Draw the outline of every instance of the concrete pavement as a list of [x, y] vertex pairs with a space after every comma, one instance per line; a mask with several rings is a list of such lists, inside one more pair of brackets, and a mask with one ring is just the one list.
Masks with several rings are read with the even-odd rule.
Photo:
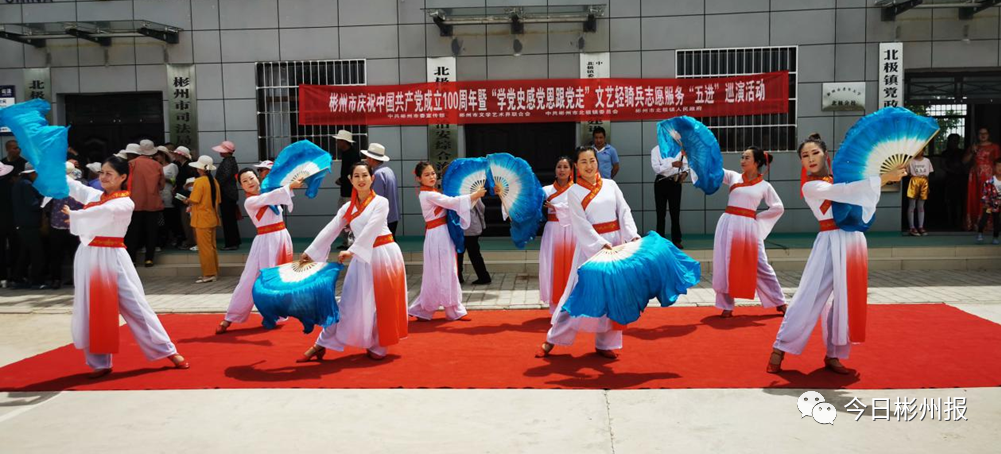
[[[836, 407], [834, 425], [821, 425], [797, 411], [797, 399], [804, 390], [772, 389], [604, 390], [368, 390], [310, 389], [0, 393], [0, 453], [258, 453], [322, 451], [381, 453], [575, 453], [744, 452], [799, 453], [816, 450], [863, 453], [960, 451], [973, 453], [994, 452], [1001, 435], [1001, 388], [878, 390], [821, 390], [821, 394]], [[946, 302], [981, 317], [1001, 324], [1001, 277], [995, 272], [923, 272], [875, 271], [871, 273], [870, 301], [874, 303]], [[69, 328], [71, 289], [58, 292], [19, 292], [0, 290], [0, 366], [70, 343]], [[872, 421], [871, 407], [859, 421], [843, 407], [856, 397], [868, 406], [874, 398], [944, 399], [966, 397], [966, 420]], [[149, 298], [159, 312], [218, 312], [225, 309], [235, 278], [203, 286], [179, 285], [175, 278], [145, 282]], [[538, 307], [535, 277], [513, 273], [496, 275], [493, 285], [465, 288], [464, 297], [471, 308], [502, 308]], [[712, 305], [712, 292], [705, 280], [678, 304]], [[787, 294], [794, 292], [798, 274], [779, 272]], [[410, 276], [411, 296], [419, 289], [419, 276]]]

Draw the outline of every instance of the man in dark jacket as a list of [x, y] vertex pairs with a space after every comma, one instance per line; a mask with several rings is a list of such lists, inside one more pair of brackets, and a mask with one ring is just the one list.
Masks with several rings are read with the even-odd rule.
[[7, 287], [10, 276], [11, 265], [17, 256], [17, 244], [16, 231], [13, 220], [12, 188], [18, 174], [11, 165], [0, 163], [0, 287]]
[[221, 155], [221, 162], [216, 173], [216, 178], [220, 185], [221, 195], [219, 207], [224, 236], [225, 245], [222, 250], [237, 250], [241, 243], [238, 221], [240, 216], [238, 204], [239, 196], [236, 179], [237, 174], [239, 170], [238, 165], [233, 155], [235, 151], [235, 144], [229, 141], [225, 141], [212, 149]]
[[[33, 185], [37, 175], [32, 165], [27, 163], [19, 181], [14, 185], [11, 196], [13, 208], [14, 222], [20, 243], [20, 249], [13, 276], [14, 288], [24, 288], [43, 289], [48, 287], [42, 284], [45, 267], [45, 253], [41, 238], [42, 210], [41, 205], [43, 198]], [[30, 266], [31, 275], [25, 278]]]
[[[335, 140], [336, 153], [334, 159], [341, 159], [341, 166], [340, 177], [336, 182], [340, 187], [340, 196], [338, 205], [338, 209], [346, 203], [349, 203], [353, 187], [350, 181], [351, 167], [362, 159], [357, 149], [352, 133], [346, 130], [340, 130], [333, 136]], [[344, 238], [343, 242], [337, 249], [347, 249], [353, 240], [352, 236], [349, 232]]]

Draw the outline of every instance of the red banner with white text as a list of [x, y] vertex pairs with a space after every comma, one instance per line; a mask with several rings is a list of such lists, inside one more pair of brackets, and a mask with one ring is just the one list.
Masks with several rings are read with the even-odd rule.
[[374, 86], [299, 85], [299, 124], [304, 125], [401, 125], [560, 122], [658, 120], [681, 115], [700, 117], [787, 113], [789, 81], [787, 71], [721, 78], [675, 79], [567, 79], [470, 81]]

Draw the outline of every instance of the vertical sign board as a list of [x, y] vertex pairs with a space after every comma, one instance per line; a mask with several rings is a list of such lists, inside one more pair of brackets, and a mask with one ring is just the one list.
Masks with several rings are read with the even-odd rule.
[[[877, 110], [886, 107], [903, 107], [903, 47], [902, 43], [879, 43], [879, 89]], [[882, 192], [898, 192], [901, 188], [901, 182], [886, 184], [882, 188]]]
[[194, 150], [198, 149], [197, 103], [195, 86], [196, 82], [194, 64], [166, 64], [167, 79], [168, 119], [168, 128], [171, 142], [178, 146], [184, 146]]
[[[15, 92], [15, 86], [9, 85], [2, 85], [0, 88], [0, 108], [3, 108], [12, 105], [16, 103]], [[0, 134], [10, 134], [11, 132], [9, 128], [0, 126]]]
[[[440, 177], [445, 166], [458, 156], [458, 126], [454, 124], [430, 124], [428, 128], [428, 142], [429, 162], [434, 166]], [[455, 57], [438, 57], [436, 58], [427, 58], [427, 81], [441, 83], [456, 82], [456, 62]]]
[[[579, 57], [580, 67], [580, 78], [584, 79], [591, 78], [610, 78], [610, 54], [607, 52], [600, 53], [581, 53]], [[603, 127], [606, 131], [606, 140], [610, 141], [610, 121], [606, 120], [600, 121], [592, 121], [580, 123], [580, 145], [589, 145], [592, 141], [592, 132], [595, 127]]]
[[888, 107], [903, 107], [903, 54], [902, 43], [879, 43], [879, 93], [877, 109]]
[[[30, 68], [24, 70], [24, 85], [25, 101], [40, 98], [53, 103], [54, 101], [51, 96], [51, 89], [50, 68], [46, 67], [44, 68]], [[46, 116], [49, 123], [52, 124], [51, 110]]]

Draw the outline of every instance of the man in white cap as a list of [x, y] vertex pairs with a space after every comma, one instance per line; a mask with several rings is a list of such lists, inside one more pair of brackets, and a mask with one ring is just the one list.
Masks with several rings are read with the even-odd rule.
[[[197, 176], [197, 170], [188, 165], [192, 160], [192, 153], [186, 146], [178, 146], [171, 152], [174, 156], [175, 162], [179, 167], [174, 190], [174, 196], [181, 195], [185, 197], [190, 196], [190, 184], [193, 184], [194, 180]], [[196, 246], [195, 234], [190, 225], [190, 214], [187, 209], [179, 206], [180, 223], [184, 234], [184, 239], [179, 238], [175, 245], [178, 249], [189, 250]], [[189, 185], [188, 180], [192, 181]]]
[[273, 167], [273, 161], [269, 160], [264, 160], [254, 166], [258, 173], [258, 177], [261, 181], [268, 175]]
[[[15, 288], [21, 288], [44, 289], [48, 287], [41, 283], [45, 270], [45, 254], [41, 237], [42, 211], [42, 195], [33, 187], [33, 183], [37, 176], [32, 163], [26, 163], [19, 180], [14, 185], [11, 196], [13, 208], [13, 217], [18, 239], [20, 243], [19, 252], [14, 269], [13, 278]], [[30, 267], [31, 275], [27, 275]]]
[[389, 213], [387, 219], [388, 227], [395, 236], [397, 225], [398, 227], [399, 215], [398, 189], [396, 176], [392, 169], [386, 164], [390, 159], [386, 154], [384, 145], [376, 143], [371, 143], [367, 150], [360, 151], [365, 157], [367, 162], [373, 169], [373, 178], [372, 189], [378, 195], [388, 199], [389, 205]]
[[87, 178], [88, 186], [103, 191], [103, 187], [101, 186], [99, 178], [102, 166], [102, 162], [92, 162], [88, 164], [87, 163], [86, 168], [90, 173]]
[[[145, 246], [144, 266], [153, 267], [158, 233], [158, 221], [164, 207], [162, 199], [160, 194], [166, 183], [162, 166], [151, 157], [157, 152], [153, 142], [148, 140], [142, 140], [139, 145], [138, 157], [130, 161], [130, 196], [135, 205], [131, 221], [127, 231], [125, 241], [130, 256], [134, 261], [140, 248]], [[128, 147], [126, 151], [131, 154]]]
[[124, 150], [119, 151], [119, 155], [124, 155], [124, 158], [131, 161], [141, 155], [141, 148], [140, 144], [133, 143], [129, 143]]
[[221, 249], [228, 251], [237, 250], [241, 243], [238, 221], [241, 215], [238, 205], [239, 197], [237, 186], [236, 177], [239, 170], [237, 162], [233, 156], [236, 150], [234, 142], [226, 140], [211, 149], [221, 155], [221, 161], [216, 172], [215, 177], [220, 186], [221, 194], [219, 209], [223, 230], [225, 246]]
[[[334, 135], [336, 152], [334, 158], [341, 160], [341, 167], [340, 176], [336, 182], [340, 187], [340, 195], [338, 207], [350, 202], [351, 193], [353, 188], [350, 182], [350, 167], [361, 160], [360, 154], [357, 150], [352, 133], [346, 130], [340, 130]], [[338, 249], [347, 249], [353, 241], [353, 235], [350, 233], [345, 236], [342, 244], [338, 246]]]
[[11, 262], [16, 257], [18, 243], [16, 237], [16, 231], [13, 220], [12, 190], [17, 174], [13, 166], [0, 161], [0, 287], [6, 288], [8, 282]]

